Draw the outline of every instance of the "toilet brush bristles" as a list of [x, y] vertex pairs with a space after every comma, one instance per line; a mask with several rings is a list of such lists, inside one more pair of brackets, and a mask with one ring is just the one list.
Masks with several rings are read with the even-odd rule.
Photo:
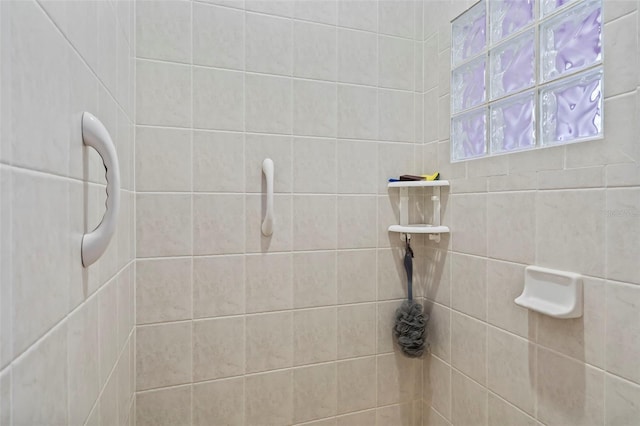
[[424, 353], [425, 345], [425, 326], [429, 316], [423, 313], [423, 307], [418, 303], [413, 300], [405, 300], [402, 304], [396, 311], [395, 316], [396, 321], [393, 331], [399, 345], [404, 354], [410, 357], [419, 357]]

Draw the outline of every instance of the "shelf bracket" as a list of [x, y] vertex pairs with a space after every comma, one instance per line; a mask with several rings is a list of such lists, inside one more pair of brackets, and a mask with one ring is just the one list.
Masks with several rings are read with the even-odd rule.
[[[402, 187], [399, 189], [400, 201], [400, 207], [399, 205], [400, 213], [400, 225], [407, 226], [409, 223], [409, 187]], [[412, 235], [408, 233], [401, 233], [401, 239], [403, 235], [406, 241], [410, 241]]]
[[409, 223], [409, 189], [410, 188], [406, 187], [399, 188], [400, 202], [400, 225], [407, 226]]
[[[441, 226], [441, 220], [440, 216], [441, 210], [441, 203], [440, 199], [441, 193], [440, 187], [433, 187], [433, 194], [431, 198], [433, 208], [433, 212], [432, 221], [433, 226]], [[430, 234], [429, 239], [436, 242], [440, 242], [440, 234]]]

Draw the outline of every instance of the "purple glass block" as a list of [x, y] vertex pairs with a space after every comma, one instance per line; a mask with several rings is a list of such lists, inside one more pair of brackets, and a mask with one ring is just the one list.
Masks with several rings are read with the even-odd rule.
[[491, 153], [499, 153], [532, 148], [535, 146], [535, 105], [533, 92], [529, 92], [522, 95], [492, 105], [491, 110], [491, 120], [490, 124], [491, 140]]
[[461, 15], [452, 23], [452, 62], [454, 66], [459, 64], [483, 51], [486, 45], [486, 10], [484, 0]]
[[452, 148], [452, 161], [456, 161], [483, 156], [487, 154], [486, 137], [486, 110], [483, 108], [452, 119], [452, 132], [451, 136]]
[[534, 0], [492, 0], [490, 3], [491, 37], [493, 43], [497, 42], [533, 22], [534, 18]]
[[491, 98], [495, 99], [531, 86], [535, 83], [535, 48], [534, 33], [533, 30], [505, 43], [495, 49], [490, 51], [491, 71]]
[[486, 98], [485, 89], [486, 59], [482, 57], [453, 71], [451, 92], [453, 112], [457, 112], [474, 107], [484, 102]]
[[542, 89], [540, 94], [542, 121], [541, 131], [544, 145], [594, 138], [602, 135], [602, 69], [598, 69], [551, 85]]
[[555, 10], [575, 0], [544, 0], [542, 4], [542, 11], [543, 15], [547, 15], [554, 11]]
[[600, 2], [596, 1], [568, 9], [541, 27], [542, 65], [542, 76], [545, 81], [569, 72], [573, 72], [599, 62], [602, 58], [602, 10]]

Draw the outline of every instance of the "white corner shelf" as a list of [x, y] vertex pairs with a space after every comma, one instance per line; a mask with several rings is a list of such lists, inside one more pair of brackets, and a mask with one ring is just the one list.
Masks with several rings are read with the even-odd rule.
[[428, 224], [412, 224], [408, 225], [391, 225], [387, 231], [399, 233], [418, 234], [432, 234], [449, 233], [449, 228], [446, 226], [435, 226]]
[[[440, 234], [450, 232], [449, 227], [441, 225], [440, 199], [441, 191], [441, 187], [449, 187], [449, 182], [445, 180], [436, 180], [432, 181], [408, 181], [392, 182], [388, 183], [388, 188], [399, 188], [400, 194], [400, 204], [399, 208], [400, 218], [400, 224], [389, 226], [388, 231], [403, 234], [429, 234], [429, 239], [438, 242], [440, 241]], [[409, 216], [408, 211], [409, 188], [416, 188], [419, 187], [429, 187], [433, 189], [433, 195], [430, 197], [433, 204], [433, 224], [409, 224]]]
[[426, 181], [408, 181], [392, 182], [388, 183], [388, 188], [419, 187], [438, 187], [449, 186], [449, 181], [445, 180], [440, 180]]

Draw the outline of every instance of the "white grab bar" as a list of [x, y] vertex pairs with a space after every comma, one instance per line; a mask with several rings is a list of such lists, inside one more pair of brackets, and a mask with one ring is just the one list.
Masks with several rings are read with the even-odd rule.
[[268, 158], [263, 161], [262, 167], [266, 182], [266, 214], [261, 227], [262, 233], [266, 236], [271, 236], [273, 232], [274, 216], [273, 209], [274, 195], [273, 197], [274, 185], [273, 181], [274, 179], [274, 161]]
[[95, 149], [102, 158], [106, 171], [106, 178], [107, 184], [106, 189], [107, 197], [105, 205], [106, 211], [99, 225], [91, 232], [83, 235], [81, 251], [82, 263], [85, 268], [97, 261], [106, 250], [115, 231], [120, 207], [120, 175], [118, 159], [114, 144], [106, 128], [95, 116], [88, 112], [84, 112], [82, 116], [82, 135], [84, 144]]

